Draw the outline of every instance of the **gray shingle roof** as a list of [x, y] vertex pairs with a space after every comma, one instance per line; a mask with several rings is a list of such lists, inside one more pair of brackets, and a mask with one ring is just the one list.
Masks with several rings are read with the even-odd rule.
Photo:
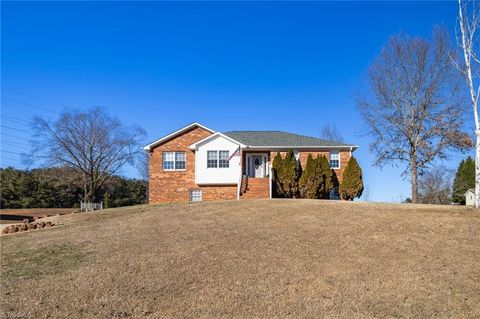
[[293, 147], [312, 147], [319, 146], [317, 147], [334, 146], [344, 146], [349, 147], [354, 145], [320, 139], [318, 138], [301, 135], [280, 131], [231, 131], [223, 133], [223, 134], [245, 145], [260, 147], [258, 146]]

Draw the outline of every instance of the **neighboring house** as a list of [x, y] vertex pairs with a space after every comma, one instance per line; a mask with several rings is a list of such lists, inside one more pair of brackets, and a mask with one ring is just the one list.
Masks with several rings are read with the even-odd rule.
[[[236, 131], [220, 133], [197, 123], [192, 123], [144, 147], [149, 153], [149, 203], [184, 201], [220, 200], [253, 198], [271, 198], [271, 162], [278, 151], [283, 155], [291, 148], [304, 168], [309, 153], [316, 157], [318, 153], [327, 156], [340, 182], [344, 168], [357, 146], [341, 143], [279, 131]], [[332, 195], [338, 197], [338, 189]]]
[[465, 196], [465, 204], [468, 206], [474, 206], [475, 202], [475, 194], [474, 189], [468, 189], [464, 196]]

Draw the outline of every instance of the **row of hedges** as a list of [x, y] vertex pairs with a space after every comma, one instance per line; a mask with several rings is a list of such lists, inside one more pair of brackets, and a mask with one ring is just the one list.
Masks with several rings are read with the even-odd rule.
[[362, 171], [354, 157], [351, 157], [342, 175], [342, 183], [339, 184], [337, 176], [334, 170], [330, 168], [329, 160], [323, 155], [316, 158], [309, 154], [306, 165], [305, 170], [302, 169], [300, 162], [296, 160], [294, 153], [291, 149], [284, 158], [278, 152], [272, 162], [272, 178], [274, 197], [284, 198], [329, 199], [331, 191], [335, 188], [339, 188], [340, 197], [345, 200], [352, 200], [361, 196], [363, 189]]

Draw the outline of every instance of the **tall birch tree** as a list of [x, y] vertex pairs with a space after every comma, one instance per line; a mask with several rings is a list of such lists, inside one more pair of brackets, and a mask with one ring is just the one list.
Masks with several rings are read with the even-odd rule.
[[480, 85], [478, 81], [478, 74], [480, 63], [478, 52], [478, 40], [476, 30], [480, 22], [480, 13], [478, 5], [475, 1], [466, 1], [458, 0], [458, 19], [460, 30], [458, 42], [463, 54], [464, 65], [460, 66], [460, 64], [456, 63], [457, 68], [464, 74], [469, 91], [471, 105], [473, 109], [473, 114], [475, 126], [475, 133], [476, 139], [475, 150], [475, 207], [480, 209], [480, 123], [478, 111], [478, 100], [480, 92]]

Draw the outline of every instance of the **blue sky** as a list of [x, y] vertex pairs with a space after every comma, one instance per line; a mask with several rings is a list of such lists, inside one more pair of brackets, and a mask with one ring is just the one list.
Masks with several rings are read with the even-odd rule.
[[[18, 154], [27, 149], [31, 134], [27, 123], [35, 113], [52, 119], [65, 108], [86, 108], [97, 105], [104, 106], [127, 124], [137, 123], [146, 130], [150, 142], [195, 120], [218, 131], [239, 130], [282, 130], [319, 137], [322, 124], [329, 123], [341, 128], [347, 142], [359, 145], [356, 155], [363, 169], [371, 201], [398, 201], [401, 196], [410, 196], [409, 183], [400, 176], [402, 168], [386, 167], [382, 170], [371, 166], [373, 156], [368, 149], [369, 140], [362, 133], [364, 129], [353, 99], [355, 92], [362, 89], [365, 71], [389, 36], [401, 31], [414, 35], [429, 36], [433, 25], [443, 25], [454, 33], [457, 2], [312, 2], [296, 3], [250, 2], [172, 3], [150, 2], [54, 2], [48, 3], [2, 2], [1, 23], [2, 165], [23, 167]], [[455, 156], [446, 164], [455, 168], [463, 156]], [[134, 168], [126, 168], [124, 174], [136, 175]]]

